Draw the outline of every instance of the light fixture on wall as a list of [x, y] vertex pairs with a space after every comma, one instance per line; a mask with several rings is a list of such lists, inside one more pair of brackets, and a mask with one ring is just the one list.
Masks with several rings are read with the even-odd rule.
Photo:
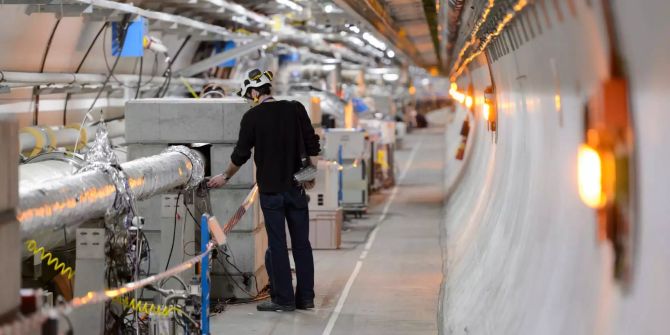
[[588, 206], [596, 210], [599, 241], [611, 241], [614, 254], [614, 277], [628, 284], [632, 271], [632, 257], [634, 230], [634, 197], [635, 181], [633, 158], [633, 132], [630, 120], [627, 84], [625, 80], [620, 78], [613, 78], [604, 82], [589, 100], [585, 110], [585, 140], [578, 150], [578, 186], [580, 199]]

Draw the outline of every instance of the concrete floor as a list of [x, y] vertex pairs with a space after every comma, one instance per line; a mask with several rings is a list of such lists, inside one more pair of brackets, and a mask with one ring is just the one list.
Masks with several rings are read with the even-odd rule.
[[437, 320], [442, 270], [442, 253], [440, 245], [440, 226], [443, 217], [444, 183], [444, 134], [439, 128], [409, 134], [405, 141], [405, 149], [397, 151], [396, 162], [399, 185], [396, 189], [387, 190], [373, 197], [369, 213], [362, 219], [353, 219], [345, 224], [341, 250], [315, 251], [316, 289], [316, 310], [287, 313], [261, 313], [256, 311], [255, 304], [230, 306], [222, 313], [212, 317], [212, 334], [261, 335], [294, 335], [387, 334], [438, 334]]

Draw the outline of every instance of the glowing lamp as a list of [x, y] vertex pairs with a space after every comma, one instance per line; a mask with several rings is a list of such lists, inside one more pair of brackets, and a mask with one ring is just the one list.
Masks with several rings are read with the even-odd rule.
[[583, 202], [590, 207], [595, 208], [600, 208], [605, 205], [606, 198], [603, 192], [602, 163], [601, 157], [597, 151], [586, 144], [580, 146], [578, 154], [578, 175], [579, 195]]
[[484, 103], [483, 106], [483, 116], [486, 121], [489, 121], [490, 114], [490, 110], [491, 108], [489, 103]]
[[468, 109], [472, 107], [473, 103], [473, 98], [469, 95], [465, 97], [465, 104]]

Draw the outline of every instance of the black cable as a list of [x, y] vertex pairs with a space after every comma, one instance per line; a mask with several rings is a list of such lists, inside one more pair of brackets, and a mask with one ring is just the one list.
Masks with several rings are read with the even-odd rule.
[[89, 46], [87, 50], [81, 60], [78, 66], [75, 71], [75, 73], [79, 73], [84, 64], [93, 48], [99, 37], [108, 25], [108, 22], [104, 22], [103, 26], [100, 29], [97, 33], [92, 42]]
[[166, 264], [165, 269], [165, 271], [167, 271], [169, 266], [172, 255], [174, 248], [176, 236], [177, 221], [178, 209], [179, 200], [181, 195], [181, 192], [179, 192], [176, 201], [175, 205], [174, 224], [173, 229], [172, 244]]
[[138, 99], [140, 92], [141, 84], [142, 80], [143, 64], [143, 60], [144, 56], [140, 57], [140, 62], [137, 88], [135, 96], [135, 99]]
[[[88, 56], [98, 40], [98, 39], [107, 26], [108, 22], [105, 22], [100, 29], [93, 39], [93, 40], [84, 54], [84, 57], [82, 57], [77, 68], [73, 73], [79, 73], [84, 65]], [[67, 105], [70, 100], [72, 93], [65, 94], [65, 105], [63, 108], [63, 125], [67, 125]]]
[[120, 42], [120, 49], [115, 61], [112, 67], [109, 71], [107, 76], [96, 96], [93, 101], [90, 108], [87, 111], [87, 113], [91, 111], [94, 107], [108, 83], [114, 72], [118, 64], [125, 46], [125, 39], [126, 35], [129, 25], [128, 20], [130, 16], [127, 14], [125, 14], [121, 24], [121, 29], [119, 34]]
[[[173, 57], [172, 57], [168, 63], [168, 68], [171, 69], [173, 64], [179, 56], [184, 48], [185, 46], [191, 38], [193, 36], [189, 35], [184, 39], [184, 40]], [[167, 73], [167, 67], [165, 71], [163, 74], [164, 75], [168, 74]]]
[[58, 27], [62, 19], [58, 19], [55, 24], [52, 30], [49, 38], [47, 44], [41, 63], [40, 70], [40, 72], [43, 72], [45, 67], [46, 61], [48, 57], [54, 37]]
[[235, 286], [245, 293], [250, 297], [253, 298], [257, 297], [257, 295], [254, 295], [250, 292], [241, 286], [225, 268], [225, 264], [222, 262], [220, 258], [215, 258], [221, 265], [222, 266], [224, 270], [224, 274], [229, 277]]
[[[44, 54], [42, 58], [40, 69], [40, 73], [44, 72], [46, 61], [48, 57], [55, 34], [62, 19], [58, 19], [55, 24], [48, 39]], [[38, 125], [39, 117], [39, 97], [40, 97], [39, 93], [40, 85], [33, 86], [33, 94], [30, 100], [34, 99], [35, 104], [34, 105], [33, 121], [33, 125]]]

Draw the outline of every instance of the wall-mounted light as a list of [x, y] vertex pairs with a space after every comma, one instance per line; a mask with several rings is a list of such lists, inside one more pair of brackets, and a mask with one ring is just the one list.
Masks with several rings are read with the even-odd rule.
[[473, 100], [472, 96], [468, 95], [466, 96], [465, 97], [465, 105], [468, 109], [472, 108], [473, 104]]
[[622, 280], [624, 284], [628, 284], [632, 273], [633, 252], [635, 241], [634, 237], [636, 228], [634, 223], [635, 211], [635, 180], [633, 159], [634, 139], [630, 118], [627, 83], [624, 79], [615, 77], [604, 82], [596, 90], [594, 95], [590, 97], [585, 109], [586, 117], [584, 144], [580, 146], [578, 153], [578, 177], [579, 197], [586, 205], [596, 210], [597, 229], [599, 240], [611, 242], [614, 255], [613, 272], [616, 279]]
[[487, 121], [489, 121], [490, 114], [491, 108], [490, 104], [485, 102], [482, 106], [482, 112], [483, 118]]
[[584, 144], [579, 147], [578, 156], [578, 184], [580, 197], [583, 202], [590, 207], [595, 208], [602, 208], [605, 204], [605, 200], [606, 198], [603, 193], [602, 182], [602, 162], [600, 156], [597, 151], [588, 145]]

